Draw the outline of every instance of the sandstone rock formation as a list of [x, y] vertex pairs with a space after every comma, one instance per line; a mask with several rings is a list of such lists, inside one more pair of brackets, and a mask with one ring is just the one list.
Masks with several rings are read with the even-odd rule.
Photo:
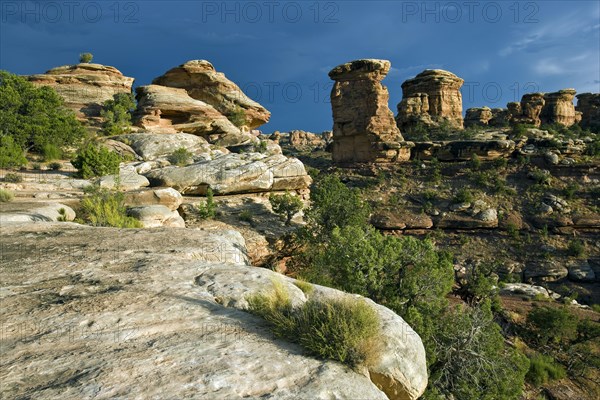
[[580, 123], [583, 128], [591, 128], [600, 129], [600, 93], [583, 93], [576, 96], [578, 101], [577, 102], [576, 110], [582, 113], [582, 118]]
[[533, 125], [538, 128], [541, 124], [540, 115], [545, 104], [544, 93], [530, 93], [522, 96], [521, 102], [511, 102], [507, 104], [509, 116], [509, 120], [511, 124], [524, 124]]
[[559, 124], [568, 127], [578, 123], [581, 119], [581, 113], [576, 111], [573, 102], [576, 92], [574, 89], [564, 89], [557, 92], [547, 93], [544, 96], [545, 103], [540, 115], [543, 124]]
[[491, 160], [499, 158], [508, 158], [516, 149], [515, 141], [507, 140], [495, 139], [497, 140], [462, 140], [434, 142], [417, 142], [413, 150], [413, 156], [418, 159], [427, 159], [436, 158], [441, 161], [466, 161], [471, 159], [475, 154], [482, 160]]
[[[338, 363], [309, 356], [300, 346], [275, 338], [266, 322], [246, 311], [246, 296], [262, 291], [276, 279], [281, 281], [297, 304], [306, 301], [306, 296], [287, 278], [266, 269], [250, 267], [245, 251], [244, 240], [238, 232], [190, 230], [176, 236], [173, 229], [160, 228], [151, 230], [96, 228], [66, 223], [46, 223], [4, 227], [0, 242], [3, 252], [3, 283], [1, 316], [3, 322], [3, 367], [0, 373], [2, 398], [36, 397], [41, 399], [98, 397], [105, 398], [240, 398], [329, 399], [333, 398], [416, 399], [422, 394], [427, 383], [425, 353], [419, 336], [399, 317], [386, 308], [367, 301], [377, 312], [382, 322], [383, 357], [369, 368], [369, 374], [360, 374]], [[315, 285], [314, 297], [345, 297], [359, 301], [360, 297]]]
[[471, 108], [467, 109], [464, 121], [464, 125], [466, 129], [466, 127], [477, 126], [486, 127], [489, 125], [489, 121], [493, 118], [492, 110], [488, 107], [483, 107], [481, 108]]
[[136, 89], [138, 105], [134, 117], [136, 125], [154, 133], [172, 133], [183, 132], [205, 137], [209, 142], [224, 146], [242, 144], [256, 139], [252, 135], [243, 133], [224, 116], [212, 106], [202, 101], [191, 98], [185, 90], [157, 85], [140, 86]]
[[492, 118], [488, 121], [488, 125], [491, 127], [503, 127], [507, 126], [509, 122], [508, 119], [508, 110], [504, 108], [494, 108], [491, 110], [492, 114]]
[[464, 80], [447, 71], [437, 69], [423, 71], [414, 78], [407, 80], [402, 84], [403, 98], [398, 105], [398, 113], [396, 120], [399, 128], [404, 131], [421, 123], [428, 127], [435, 127], [445, 122], [452, 128], [463, 129], [462, 104], [462, 97], [460, 90]]
[[79, 119], [85, 122], [90, 117], [99, 117], [102, 104], [107, 100], [113, 99], [114, 95], [120, 93], [131, 93], [134, 78], [126, 77], [114, 67], [90, 63], [83, 63], [75, 65], [63, 66], [51, 69], [44, 74], [32, 75], [27, 77], [29, 81], [38, 86], [51, 86], [64, 100], [66, 106], [74, 110]]
[[329, 72], [329, 77], [335, 81], [331, 94], [331, 100], [334, 124], [333, 129], [333, 161], [339, 163], [394, 161], [408, 159], [409, 153], [406, 148], [399, 144], [403, 139], [394, 121], [394, 117], [388, 106], [389, 95], [386, 87], [379, 82], [388, 74], [391, 64], [385, 60], [365, 59], [351, 62], [337, 66]]
[[192, 60], [170, 70], [163, 75], [153, 80], [153, 84], [185, 89], [190, 97], [204, 102], [212, 106], [225, 116], [231, 116], [241, 111], [245, 119], [244, 127], [248, 130], [254, 129], [268, 122], [270, 117], [270, 112], [244, 94], [242, 90], [234, 83], [225, 77], [223, 73], [217, 72], [211, 63], [205, 60]]
[[152, 170], [146, 174], [152, 186], [165, 186], [174, 188], [185, 194], [196, 194], [205, 195], [209, 186], [215, 194], [250, 193], [284, 190], [300, 190], [308, 188], [312, 180], [307, 173], [301, 161], [281, 155], [268, 156], [261, 153], [247, 153], [241, 154], [231, 153], [212, 160], [203, 161], [184, 167], [169, 167]]
[[131, 133], [112, 137], [112, 139], [127, 144], [144, 160], [155, 160], [161, 157], [167, 157], [180, 148], [184, 148], [189, 152], [196, 155], [201, 154], [210, 153], [210, 146], [204, 138], [195, 135], [183, 133], [166, 134], [146, 133]]

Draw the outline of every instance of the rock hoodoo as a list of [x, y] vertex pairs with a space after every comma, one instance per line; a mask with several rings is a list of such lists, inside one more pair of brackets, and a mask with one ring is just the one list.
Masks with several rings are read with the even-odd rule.
[[381, 162], [403, 160], [409, 159], [410, 153], [401, 143], [404, 139], [395, 123], [393, 114], [388, 106], [389, 94], [387, 88], [381, 84], [381, 80], [387, 75], [391, 66], [389, 60], [363, 59], [346, 63], [336, 67], [329, 72], [329, 77], [335, 81], [331, 94], [331, 102], [334, 122], [333, 131], [333, 161], [339, 163], [366, 162]]
[[507, 104], [509, 115], [509, 120], [511, 124], [524, 124], [533, 125], [538, 128], [541, 124], [540, 115], [545, 104], [544, 93], [529, 93], [524, 95], [523, 95], [520, 103], [516, 102], [511, 102]]
[[270, 117], [270, 112], [244, 94], [242, 90], [233, 82], [226, 78], [224, 74], [216, 71], [213, 65], [205, 60], [192, 60], [170, 70], [158, 78], [154, 79], [153, 84], [177, 88], [185, 89], [190, 97], [204, 102], [212, 106], [225, 116], [229, 116], [242, 112], [246, 122], [242, 127], [246, 129], [254, 129], [268, 122]]
[[471, 108], [467, 109], [464, 122], [464, 127], [479, 126], [489, 126], [489, 122], [493, 117], [492, 110], [488, 107], [483, 107], [481, 108]]
[[544, 96], [545, 103], [540, 116], [542, 123], [547, 124], [559, 124], [568, 127], [573, 125], [581, 120], [581, 113], [575, 110], [573, 102], [576, 92], [574, 89], [564, 89], [557, 92], [547, 93]]
[[398, 126], [401, 130], [413, 127], [420, 123], [428, 127], [435, 127], [445, 122], [453, 128], [463, 129], [462, 102], [462, 97], [460, 90], [464, 80], [450, 72], [437, 69], [423, 71], [414, 78], [407, 80], [402, 84], [403, 98], [398, 105], [398, 115], [396, 119]]
[[74, 111], [80, 120], [85, 122], [89, 118], [99, 117], [102, 104], [107, 100], [111, 100], [116, 93], [131, 93], [134, 78], [124, 76], [120, 71], [113, 67], [89, 63], [56, 67], [43, 74], [33, 75], [27, 77], [29, 81], [38, 86], [51, 86], [64, 99], [65, 105]]
[[583, 128], [587, 128], [600, 127], [600, 93], [583, 93], [576, 96], [578, 100], [576, 110], [582, 113], [581, 125]]

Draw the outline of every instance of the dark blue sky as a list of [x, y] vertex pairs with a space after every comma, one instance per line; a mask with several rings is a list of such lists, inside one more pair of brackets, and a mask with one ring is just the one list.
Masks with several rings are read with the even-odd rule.
[[301, 129], [319, 132], [332, 128], [331, 113], [328, 101], [331, 84], [326, 72], [338, 64], [358, 58], [382, 58], [392, 61], [392, 70], [384, 82], [390, 92], [390, 107], [394, 111], [402, 96], [401, 83], [427, 68], [442, 68], [455, 73], [466, 81], [463, 91], [464, 109], [474, 106], [504, 107], [508, 101], [518, 100], [525, 91], [552, 91], [573, 86], [578, 92], [600, 92], [600, 1], [411, 1], [151, 1], [1, 1], [0, 5], [0, 68], [19, 74], [41, 73], [55, 66], [76, 63], [80, 52], [93, 52], [95, 62], [117, 67], [126, 75], [136, 78], [135, 86], [146, 84], [172, 67], [191, 59], [206, 59], [272, 112], [271, 122], [261, 128], [265, 132]]

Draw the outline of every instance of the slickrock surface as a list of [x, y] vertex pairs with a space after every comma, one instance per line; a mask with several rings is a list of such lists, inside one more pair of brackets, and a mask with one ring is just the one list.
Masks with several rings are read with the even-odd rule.
[[[371, 379], [335, 362], [316, 359], [308, 355], [303, 348], [273, 336], [265, 321], [244, 311], [246, 296], [267, 289], [274, 279], [282, 279], [297, 305], [307, 299], [290, 279], [265, 269], [251, 267], [246, 256], [244, 241], [237, 231], [184, 230], [161, 228], [148, 230], [134, 229], [93, 228], [69, 223], [30, 223], [5, 227], [0, 238], [3, 254], [0, 266], [2, 335], [1, 382], [0, 393], [3, 398], [69, 399], [92, 398], [200, 398], [223, 399], [240, 398], [305, 399], [359, 398], [378, 399], [415, 399], [422, 394], [427, 382], [423, 347], [419, 337], [403, 320], [387, 309], [369, 302], [377, 311], [382, 321], [384, 354], [379, 363], [370, 370]], [[314, 295], [323, 297], [354, 296], [316, 286]]]

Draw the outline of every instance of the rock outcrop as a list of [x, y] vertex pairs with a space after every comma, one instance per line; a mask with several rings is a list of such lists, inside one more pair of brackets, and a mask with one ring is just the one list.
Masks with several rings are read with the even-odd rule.
[[547, 124], [559, 124], [568, 127], [578, 123], [581, 119], [581, 113], [575, 110], [573, 102], [576, 92], [574, 89], [564, 89], [557, 92], [547, 93], [544, 96], [545, 103], [540, 115], [542, 123]]
[[193, 155], [210, 153], [210, 146], [204, 138], [195, 135], [183, 133], [166, 134], [146, 133], [131, 133], [112, 137], [113, 140], [128, 144], [135, 152], [139, 156], [144, 160], [155, 160], [162, 157], [167, 157], [180, 148], [184, 148]]
[[209, 186], [215, 194], [252, 193], [285, 190], [300, 190], [307, 189], [312, 181], [300, 160], [279, 155], [268, 156], [261, 153], [247, 153], [241, 154], [231, 153], [212, 160], [203, 161], [184, 167], [167, 167], [153, 170], [145, 174], [152, 186], [164, 186], [174, 188], [185, 194], [194, 194], [205, 195]]
[[224, 74], [216, 71], [213, 65], [205, 60], [192, 60], [170, 70], [163, 75], [153, 80], [153, 84], [185, 89], [190, 97], [204, 102], [212, 106], [225, 116], [231, 116], [241, 112], [245, 121], [243, 125], [247, 130], [254, 129], [268, 122], [271, 113], [258, 103], [249, 98], [235, 83], [226, 78]]
[[188, 95], [185, 89], [174, 88], [157, 85], [149, 85], [136, 88], [136, 96], [138, 103], [134, 117], [136, 125], [154, 133], [174, 133], [183, 132], [205, 137], [209, 142], [224, 146], [241, 144], [252, 141], [256, 138], [248, 133], [243, 133], [224, 116], [212, 106], [202, 101], [194, 99]]
[[464, 80], [447, 71], [437, 69], [423, 71], [414, 78], [407, 80], [402, 84], [403, 98], [398, 105], [398, 114], [396, 118], [398, 126], [402, 131], [414, 127], [420, 123], [428, 127], [436, 127], [443, 123], [448, 124], [450, 128], [463, 129], [462, 102], [462, 96], [460, 90]]
[[492, 118], [488, 121], [488, 125], [491, 127], [503, 127], [507, 126], [509, 122], [508, 119], [508, 110], [504, 108], [494, 108], [491, 110], [492, 114]]
[[493, 118], [492, 110], [488, 107], [484, 107], [480, 108], [471, 108], [467, 109], [464, 121], [465, 128], [473, 126], [487, 127], [489, 125], [489, 121]]
[[83, 63], [75, 65], [63, 66], [51, 69], [44, 74], [32, 75], [27, 77], [29, 81], [38, 86], [50, 86], [65, 100], [65, 105], [74, 111], [80, 120], [85, 122], [90, 118], [99, 117], [102, 105], [105, 101], [113, 99], [114, 95], [120, 93], [131, 93], [134, 78], [127, 77], [114, 67], [90, 63]]
[[473, 155], [477, 155], [481, 160], [493, 160], [499, 158], [509, 158], [516, 149], [515, 141], [507, 140], [495, 139], [497, 140], [467, 140], [424, 142], [417, 142], [412, 152], [414, 158], [421, 159], [427, 159], [436, 158], [441, 161], [467, 161], [472, 159]]
[[576, 96], [578, 101], [577, 102], [576, 110], [582, 113], [582, 118], [580, 123], [583, 128], [589, 128], [600, 129], [600, 93], [583, 93]]
[[389, 94], [387, 88], [381, 84], [381, 80], [388, 74], [391, 65], [388, 60], [365, 59], [350, 62], [337, 66], [329, 72], [329, 77], [335, 81], [331, 94], [331, 102], [334, 120], [332, 157], [334, 162], [339, 163], [382, 162], [409, 159], [409, 153], [406, 148], [399, 144], [403, 139], [398, 128], [395, 123], [393, 114], [388, 106]]
[[260, 292], [279, 279], [297, 305], [308, 299], [292, 280], [269, 270], [250, 266], [242, 236], [236, 231], [185, 230], [185, 234], [173, 234], [179, 230], [163, 228], [149, 230], [96, 228], [66, 223], [45, 223], [4, 227], [0, 240], [3, 251], [2, 330], [2, 363], [0, 392], [3, 398], [159, 398], [238, 398], [329, 399], [333, 398], [416, 399], [426, 390], [427, 378], [424, 348], [418, 335], [398, 316], [386, 308], [357, 296], [315, 285], [310, 298], [344, 297], [356, 301], [366, 301], [380, 316], [382, 357], [370, 366], [368, 374], [358, 373], [339, 363], [312, 357], [300, 346], [275, 337], [265, 320], [247, 312], [247, 296]]
[[541, 124], [540, 115], [545, 104], [544, 93], [529, 93], [524, 95], [523, 95], [520, 103], [516, 102], [511, 102], [507, 104], [509, 116], [509, 122], [514, 125], [517, 124], [523, 124], [532, 125], [538, 128]]

